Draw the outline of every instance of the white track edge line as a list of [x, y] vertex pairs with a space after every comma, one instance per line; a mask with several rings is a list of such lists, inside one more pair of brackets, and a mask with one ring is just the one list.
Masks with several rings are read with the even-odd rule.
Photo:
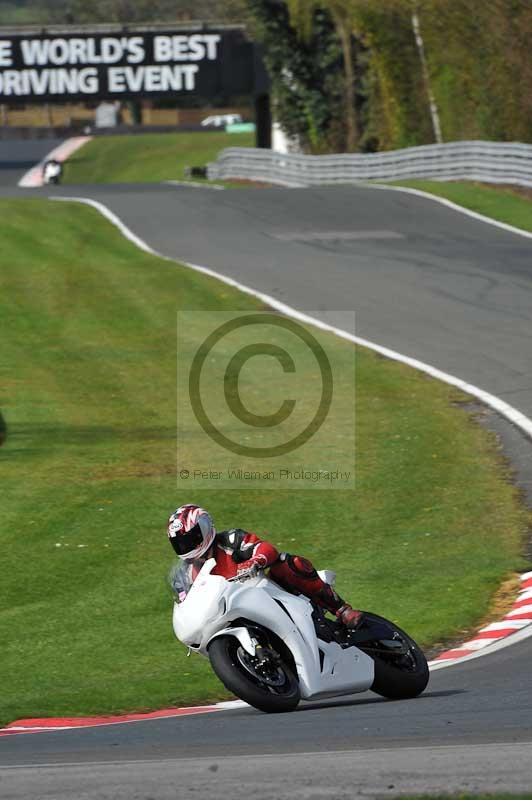
[[[532, 239], [532, 232], [530, 232], [476, 212], [443, 197], [423, 190], [397, 185], [391, 185], [383, 183], [378, 183], [378, 178], [373, 181], [358, 181], [340, 182], [333, 184], [324, 184], [328, 186], [341, 187], [352, 186], [379, 190], [403, 192], [436, 202], [454, 210], [466, 216], [525, 238]], [[280, 181], [275, 181], [275, 185], [287, 188], [323, 188], [323, 184], [290, 184]], [[448, 181], [440, 181], [444, 184]]]
[[464, 215], [490, 225], [520, 236], [526, 238], [532, 239], [532, 233], [511, 225], [484, 215], [469, 209], [443, 197], [418, 189], [407, 187], [374, 183], [360, 182], [358, 185], [362, 187], [388, 191], [397, 191], [417, 196], [428, 199], [450, 208]]
[[[372, 350], [392, 360], [402, 363], [443, 382], [456, 387], [480, 400], [522, 430], [532, 440], [532, 420], [522, 413], [498, 397], [463, 380], [414, 358], [402, 354], [333, 326], [296, 309], [266, 294], [243, 284], [227, 276], [205, 267], [167, 256], [155, 250], [129, 228], [125, 224], [117, 215], [101, 202], [82, 197], [53, 196], [49, 198], [56, 201], [77, 202], [91, 206], [97, 210], [116, 227], [129, 240], [143, 251], [179, 265], [185, 266], [235, 288], [244, 293], [254, 297], [274, 309], [285, 315], [334, 334], [338, 337]], [[440, 669], [494, 652], [532, 635], [532, 624], [482, 650], [463, 658], [431, 665], [431, 670]], [[426, 194], [428, 198], [433, 199], [432, 195]], [[386, 189], [390, 187], [378, 187]]]
[[213, 183], [209, 184], [203, 184], [196, 181], [192, 181], [178, 180], [169, 179], [162, 182], [167, 185], [169, 185], [189, 188], [200, 189], [204, 189], [222, 191], [226, 189], [226, 187], [222, 185]]
[[[290, 183], [279, 180], [269, 182], [274, 185], [286, 188], [302, 188], [345, 187], [353, 186], [363, 188], [401, 192], [421, 197], [448, 207], [464, 215], [490, 225], [520, 236], [532, 239], [532, 232], [527, 231], [471, 210], [439, 195], [432, 194], [423, 190], [397, 185], [391, 185], [384, 183], [379, 183], [377, 178], [373, 181], [356, 180], [329, 184], [314, 184]], [[251, 180], [266, 180], [263, 178], [247, 178]], [[444, 184], [449, 181], [440, 181]]]

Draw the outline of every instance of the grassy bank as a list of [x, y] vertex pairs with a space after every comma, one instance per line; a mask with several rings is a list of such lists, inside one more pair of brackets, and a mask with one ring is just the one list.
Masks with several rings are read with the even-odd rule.
[[[4, 322], [0, 355], [2, 378], [0, 405], [9, 432], [0, 450], [2, 578], [0, 585], [0, 686], [0, 723], [21, 717], [136, 710], [222, 698], [226, 693], [200, 658], [185, 659], [185, 650], [174, 642], [170, 624], [171, 600], [164, 581], [171, 559], [164, 526], [166, 513], [191, 497], [177, 496], [175, 472], [175, 310], [256, 310], [255, 301], [215, 281], [137, 250], [92, 209], [68, 204], [26, 199], [1, 202], [0, 315]], [[494, 440], [459, 407], [464, 397], [455, 390], [361, 349], [357, 357], [357, 491], [284, 492], [255, 489], [228, 492], [209, 489], [192, 499], [211, 509], [219, 528], [234, 525], [269, 532], [274, 543], [338, 571], [338, 590], [355, 604], [396, 619], [424, 643], [445, 639], [482, 617], [501, 578], [521, 567], [520, 544], [528, 520], [499, 460]], [[351, 357], [351, 344], [329, 337], [339, 359]], [[184, 446], [189, 463], [194, 463], [197, 441], [193, 436]]]
[[190, 133], [128, 135], [97, 137], [87, 144], [66, 162], [63, 182], [73, 184], [131, 182], [155, 182], [167, 180], [185, 180], [185, 166], [201, 166], [216, 159], [217, 154], [224, 148], [233, 146], [254, 147], [254, 133], [232, 134], [221, 132], [192, 132]]
[[446, 182], [424, 180], [396, 181], [393, 184], [418, 189], [447, 199], [468, 209], [527, 231], [532, 231], [532, 193], [530, 198], [517, 188], [505, 187], [497, 187], [467, 181]]

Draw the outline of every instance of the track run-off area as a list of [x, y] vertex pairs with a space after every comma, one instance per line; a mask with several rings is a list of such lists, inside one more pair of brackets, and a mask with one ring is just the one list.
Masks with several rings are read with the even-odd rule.
[[[173, 185], [119, 185], [94, 187], [61, 187], [31, 191], [31, 197], [69, 196], [96, 200], [116, 215], [146, 244], [167, 257], [204, 266], [334, 326], [339, 312], [355, 310], [359, 337], [430, 365], [490, 393], [532, 419], [532, 239], [490, 225], [428, 199], [406, 193], [362, 187], [210, 191]], [[387, 702], [371, 694], [301, 705], [296, 712], [278, 717], [239, 707], [215, 713], [22, 736], [0, 738], [0, 796], [7, 798], [39, 797], [124, 798], [211, 796], [297, 798], [393, 795], [406, 792], [527, 791], [532, 785], [532, 709], [530, 669], [532, 642], [523, 629], [514, 644], [434, 672], [426, 693], [412, 701]], [[511, 428], [504, 433], [522, 485], [532, 495], [532, 445], [522, 434]], [[28, 190], [2, 189], [1, 196], [29, 196]]]

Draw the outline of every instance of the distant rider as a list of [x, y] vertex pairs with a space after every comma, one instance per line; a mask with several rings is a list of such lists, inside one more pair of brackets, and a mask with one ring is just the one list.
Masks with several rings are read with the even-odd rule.
[[216, 533], [210, 513], [195, 505], [188, 504], [177, 508], [168, 521], [168, 537], [173, 548], [180, 558], [187, 562], [203, 559], [214, 558], [217, 564], [212, 573], [228, 578], [234, 577], [241, 573], [255, 574], [260, 570], [269, 568], [269, 576], [284, 589], [292, 593], [301, 593], [326, 610], [334, 614], [347, 628], [357, 628], [363, 613], [354, 609], [336, 594], [333, 588], [323, 581], [310, 561], [300, 556], [280, 552], [271, 544], [262, 540], [253, 533], [236, 528]]

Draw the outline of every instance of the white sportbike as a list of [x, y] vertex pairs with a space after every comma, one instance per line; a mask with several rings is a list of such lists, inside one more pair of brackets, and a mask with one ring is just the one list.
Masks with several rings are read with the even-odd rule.
[[[385, 697], [395, 699], [415, 697], [425, 689], [430, 676], [424, 654], [413, 640], [397, 626], [367, 611], [356, 630], [348, 630], [340, 622], [330, 620], [321, 609], [305, 597], [288, 593], [263, 573], [253, 576], [245, 573], [230, 579], [211, 574], [216, 562], [210, 559], [201, 565], [183, 564], [173, 572], [172, 584], [176, 597], [173, 613], [173, 626], [176, 637], [191, 650], [209, 658], [214, 671], [227, 689], [251, 705], [265, 712], [280, 712], [294, 710], [301, 699], [311, 700], [372, 690]], [[331, 571], [321, 571], [320, 577], [333, 586], [335, 575]]]

